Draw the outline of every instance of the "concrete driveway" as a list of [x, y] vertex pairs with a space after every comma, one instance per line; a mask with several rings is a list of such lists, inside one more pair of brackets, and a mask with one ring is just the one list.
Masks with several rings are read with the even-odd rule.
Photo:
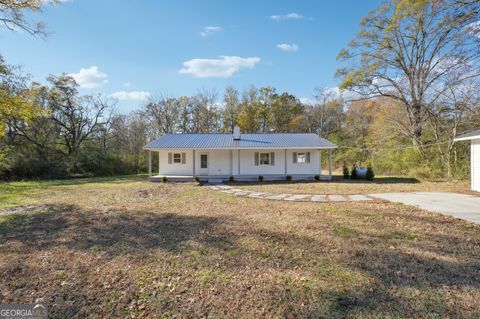
[[369, 194], [369, 196], [395, 202], [416, 206], [422, 209], [447, 215], [459, 218], [479, 224], [480, 224], [480, 196], [467, 195], [454, 193], [432, 192], [414, 192], [412, 193], [391, 193]]

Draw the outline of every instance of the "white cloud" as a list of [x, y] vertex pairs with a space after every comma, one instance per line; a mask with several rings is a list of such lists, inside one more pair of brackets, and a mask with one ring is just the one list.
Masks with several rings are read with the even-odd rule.
[[205, 26], [202, 31], [199, 32], [199, 33], [202, 37], [206, 37], [216, 32], [217, 32], [221, 31], [221, 27], [217, 26]]
[[120, 91], [114, 93], [110, 95], [110, 97], [115, 98], [122, 101], [129, 100], [134, 100], [141, 101], [146, 100], [152, 95], [148, 92], [140, 91], [134, 91], [128, 92], [124, 91]]
[[231, 76], [242, 68], [253, 68], [262, 60], [258, 57], [250, 57], [246, 58], [235, 56], [221, 56], [216, 59], [194, 59], [183, 62], [183, 68], [179, 70], [179, 73], [192, 75], [196, 77], [204, 78], [211, 77], [215, 77], [226, 78]]
[[297, 44], [288, 44], [282, 43], [284, 44], [278, 44], [276, 47], [284, 51], [290, 52], [294, 52], [298, 51], [299, 47]]
[[274, 15], [270, 16], [270, 19], [275, 21], [288, 20], [295, 20], [302, 19], [306, 18], [302, 15], [298, 14], [294, 12], [289, 13], [284, 15]]
[[107, 78], [108, 75], [100, 71], [97, 66], [92, 66], [86, 69], [82, 67], [78, 73], [70, 73], [69, 75], [73, 77], [78, 84], [83, 88], [96, 88], [108, 82]]

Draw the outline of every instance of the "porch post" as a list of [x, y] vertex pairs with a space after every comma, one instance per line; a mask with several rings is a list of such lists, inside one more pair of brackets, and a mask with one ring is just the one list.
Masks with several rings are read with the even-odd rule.
[[235, 175], [233, 173], [233, 150], [230, 150], [230, 174], [231, 176]]
[[321, 178], [322, 175], [322, 151], [323, 150], [319, 149], [319, 174]]
[[148, 150], [148, 176], [150, 177], [152, 174], [152, 165], [151, 154], [151, 150]]
[[329, 175], [331, 179], [332, 176], [332, 149], [329, 149]]
[[240, 175], [240, 149], [238, 149], [238, 175]]
[[193, 162], [192, 160], [193, 164], [193, 177], [197, 176], [196, 175], [196, 171], [195, 158], [195, 150], [191, 151], [193, 152]]
[[284, 174], [286, 178], [287, 175], [287, 149], [285, 149], [284, 152]]
[[160, 167], [161, 169], [160, 164], [160, 150], [158, 153], [158, 175], [160, 175]]

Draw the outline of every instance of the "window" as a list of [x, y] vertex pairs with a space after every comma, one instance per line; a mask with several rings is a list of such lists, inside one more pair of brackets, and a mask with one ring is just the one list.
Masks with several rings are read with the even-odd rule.
[[268, 153], [260, 153], [260, 165], [270, 165], [270, 154]]
[[293, 163], [299, 163], [301, 164], [310, 163], [310, 152], [293, 152]]
[[208, 168], [208, 158], [207, 154], [201, 154], [200, 157], [200, 167], [203, 169]]
[[302, 152], [304, 153], [297, 153], [297, 163], [306, 163], [306, 153]]
[[173, 156], [173, 163], [181, 163], [181, 154], [179, 153], [174, 153]]

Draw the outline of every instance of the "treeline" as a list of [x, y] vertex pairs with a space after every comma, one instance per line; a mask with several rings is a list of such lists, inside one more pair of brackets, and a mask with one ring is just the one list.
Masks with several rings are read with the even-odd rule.
[[[372, 165], [377, 174], [407, 175], [425, 178], [444, 178], [465, 177], [468, 171], [468, 145], [453, 142], [457, 134], [480, 127], [480, 0], [385, 1], [361, 20], [359, 32], [337, 58], [343, 65], [336, 74], [340, 82], [340, 90], [318, 89], [312, 102], [306, 103], [288, 92], [277, 92], [274, 87], [250, 88], [242, 92], [228, 86], [223, 94], [205, 90], [188, 97], [155, 97], [129, 114], [115, 113], [115, 101], [101, 95], [80, 95], [74, 79], [64, 74], [48, 77], [48, 85], [34, 84], [16, 67], [8, 66], [0, 56], [0, 178], [47, 177], [123, 174], [145, 172], [145, 154], [142, 148], [147, 142], [166, 133], [189, 133], [230, 132], [238, 124], [243, 132], [315, 132], [341, 146], [335, 153], [335, 166]], [[0, 10], [0, 20], [33, 34], [46, 34], [42, 24], [32, 24], [21, 14], [25, 9], [40, 10], [45, 2], [36, 1], [20, 7], [7, 2], [4, 10]]]
[[399, 175], [409, 175], [425, 178], [452, 177], [464, 177], [467, 171], [468, 152], [465, 144], [453, 144], [454, 133], [470, 129], [480, 118], [478, 99], [464, 100], [464, 108], [461, 116], [452, 117], [450, 112], [438, 113], [425, 121], [422, 146], [416, 145], [406, 130], [408, 119], [404, 105], [386, 97], [364, 100], [347, 100], [331, 89], [316, 89], [313, 101], [306, 103], [289, 93], [277, 93], [273, 87], [249, 88], [241, 93], [232, 87], [227, 87], [222, 95], [205, 90], [189, 97], [155, 97], [129, 114], [119, 114], [115, 112], [115, 101], [101, 96], [80, 95], [74, 79], [66, 75], [48, 77], [48, 86], [28, 85], [26, 78], [18, 74], [14, 68], [3, 64], [1, 88], [5, 96], [10, 96], [11, 109], [24, 110], [20, 114], [2, 107], [3, 136], [0, 163], [0, 173], [3, 178], [50, 177], [124, 174], [145, 172], [146, 166], [143, 146], [149, 141], [167, 133], [231, 133], [235, 125], [240, 125], [242, 132], [313, 132], [333, 141], [341, 147], [334, 154], [335, 167], [340, 168], [344, 165], [372, 165], [378, 174]]

